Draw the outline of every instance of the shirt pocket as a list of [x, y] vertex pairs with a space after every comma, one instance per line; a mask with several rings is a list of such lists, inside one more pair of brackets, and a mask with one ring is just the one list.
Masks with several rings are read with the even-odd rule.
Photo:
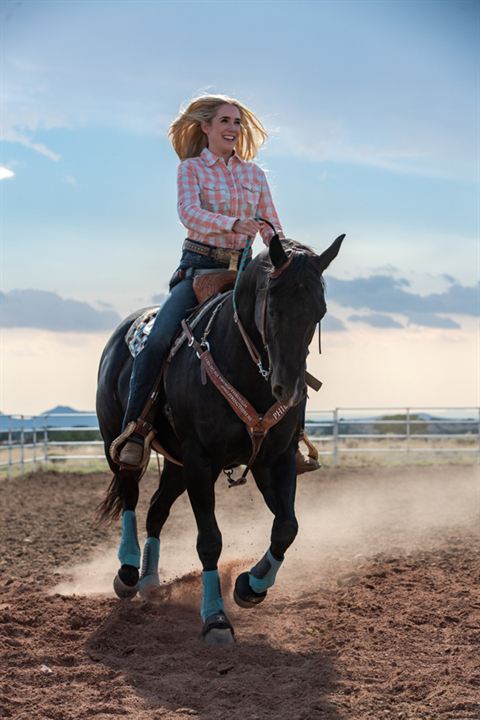
[[260, 188], [253, 184], [242, 183], [242, 189], [243, 203], [246, 211], [245, 218], [254, 218], [257, 214], [260, 196]]
[[230, 201], [230, 194], [227, 188], [222, 186], [210, 184], [201, 186], [201, 203], [203, 208], [212, 212], [223, 213], [228, 209]]

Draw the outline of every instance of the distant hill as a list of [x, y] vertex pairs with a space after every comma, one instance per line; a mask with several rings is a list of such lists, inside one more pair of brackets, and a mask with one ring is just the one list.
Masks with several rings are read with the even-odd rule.
[[47, 415], [70, 414], [76, 414], [84, 412], [90, 412], [88, 411], [80, 411], [73, 408], [69, 406], [63, 406], [59, 405], [49, 410], [43, 412], [41, 415]]
[[15, 430], [36, 428], [37, 430], [46, 427], [50, 428], [71, 427], [78, 427], [93, 428], [98, 427], [98, 421], [95, 412], [89, 412], [79, 411], [67, 406], [57, 406], [32, 418], [28, 416], [22, 420], [17, 416], [11, 416], [0, 413], [0, 432], [5, 432], [10, 429]]

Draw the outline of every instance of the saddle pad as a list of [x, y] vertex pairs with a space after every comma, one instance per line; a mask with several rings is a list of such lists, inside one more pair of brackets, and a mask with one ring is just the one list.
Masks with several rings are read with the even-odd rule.
[[[132, 323], [125, 336], [125, 341], [131, 354], [134, 358], [142, 351], [147, 341], [159, 310], [159, 305], [146, 310]], [[204, 315], [221, 299], [228, 293], [224, 293], [213, 297], [198, 306], [189, 317], [189, 322], [191, 329], [195, 328]], [[186, 339], [186, 336], [179, 326], [179, 334], [176, 339], [170, 352], [169, 359], [174, 355]]]
[[125, 336], [125, 341], [131, 354], [134, 358], [142, 351], [147, 341], [159, 309], [159, 306], [155, 307], [149, 308], [135, 320], [128, 330]]

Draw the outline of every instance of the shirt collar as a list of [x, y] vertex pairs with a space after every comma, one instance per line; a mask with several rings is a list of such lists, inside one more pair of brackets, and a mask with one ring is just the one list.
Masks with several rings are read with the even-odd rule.
[[[213, 153], [206, 147], [205, 147], [200, 154], [200, 156], [205, 164], [209, 167], [213, 166], [216, 162], [220, 160], [221, 158]], [[235, 161], [242, 163], [245, 162], [234, 152], [231, 158], [230, 157], [230, 162]]]

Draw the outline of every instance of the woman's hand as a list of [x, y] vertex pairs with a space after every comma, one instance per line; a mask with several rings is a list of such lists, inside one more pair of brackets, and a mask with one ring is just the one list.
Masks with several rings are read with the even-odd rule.
[[233, 232], [240, 234], [246, 235], [250, 237], [255, 237], [258, 232], [259, 232], [261, 224], [254, 219], [242, 220], [237, 219], [232, 228]]

